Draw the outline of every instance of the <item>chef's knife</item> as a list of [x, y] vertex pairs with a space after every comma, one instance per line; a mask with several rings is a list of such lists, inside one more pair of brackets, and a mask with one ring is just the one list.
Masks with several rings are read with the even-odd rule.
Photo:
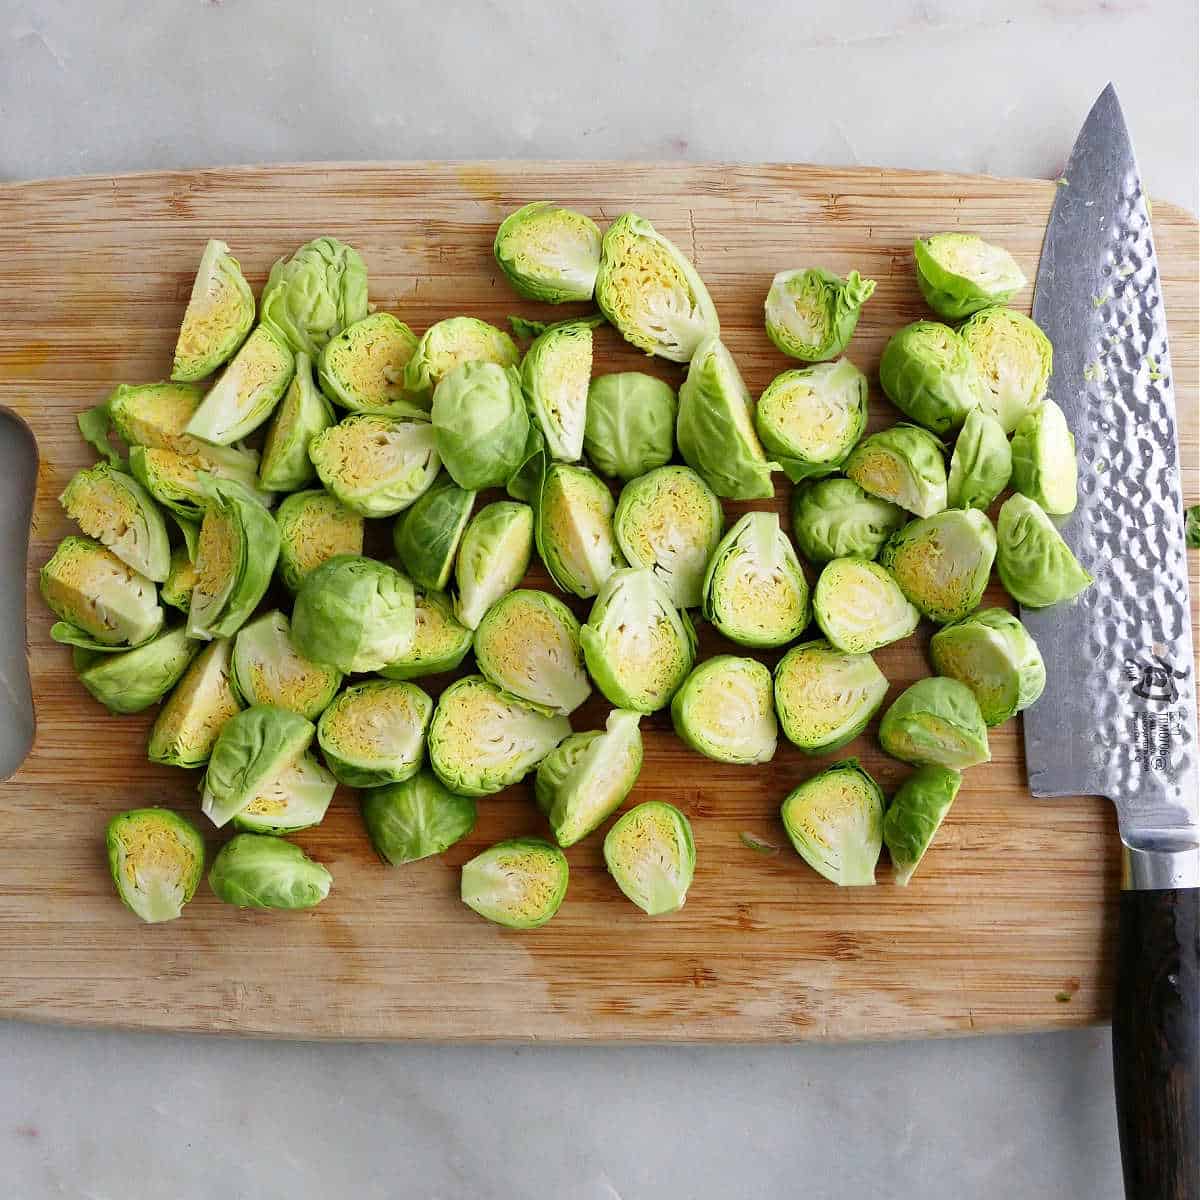
[[1055, 347], [1050, 394], [1063, 409], [1078, 442], [1079, 504], [1060, 530], [1096, 583], [1072, 603], [1021, 614], [1046, 659], [1048, 683], [1040, 701], [1024, 716], [1025, 743], [1031, 790], [1035, 796], [1101, 795], [1115, 803], [1124, 855], [1113, 1026], [1114, 1072], [1126, 1192], [1130, 1200], [1196, 1200], [1200, 1193], [1200, 983], [1200, 772], [1197, 761], [1196, 698], [1178, 443], [1166, 320], [1146, 198], [1121, 109], [1111, 84], [1098, 99], [1084, 124], [1055, 197], [1037, 276], [1033, 315]]

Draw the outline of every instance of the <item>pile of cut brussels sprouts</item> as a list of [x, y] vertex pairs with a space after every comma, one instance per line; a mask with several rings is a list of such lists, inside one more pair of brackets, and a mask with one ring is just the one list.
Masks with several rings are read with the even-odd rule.
[[[1011, 255], [969, 234], [941, 233], [915, 243], [918, 285], [936, 316], [899, 329], [882, 352], [880, 386], [907, 420], [867, 434], [869, 380], [844, 354], [875, 282], [814, 267], [780, 272], [765, 297], [766, 334], [792, 360], [755, 402], [721, 337], [716, 307], [692, 263], [645, 219], [626, 213], [602, 232], [588, 216], [541, 201], [510, 214], [495, 234], [495, 260], [519, 296], [547, 303], [592, 302], [599, 312], [547, 324], [513, 317], [513, 335], [469, 315], [442, 319], [421, 334], [368, 303], [367, 267], [353, 247], [322, 236], [274, 265], [258, 304], [228, 246], [214, 239], [204, 248], [167, 381], [121, 386], [78, 422], [101, 461], [72, 478], [60, 501], [83, 535], [66, 537], [41, 571], [41, 590], [84, 687], [113, 713], [136, 713], [162, 702], [149, 734], [148, 759], [198, 772], [201, 813], [234, 833], [210, 864], [209, 885], [223, 902], [256, 908], [307, 909], [327, 896], [332, 876], [285, 836], [321, 823], [339, 783], [359, 790], [364, 828], [382, 860], [396, 866], [441, 853], [473, 830], [477, 802], [534, 774], [533, 797], [550, 835], [499, 842], [461, 868], [461, 900], [488, 920], [523, 930], [550, 921], [568, 893], [567, 848], [594, 833], [625, 805], [643, 765], [642, 717], [668, 708], [677, 736], [698, 755], [747, 767], [772, 760], [780, 733], [806, 755], [831, 755], [859, 735], [886, 701], [888, 682], [871, 654], [931, 621], [934, 671], [894, 699], [878, 726], [883, 750], [915, 768], [890, 801], [856, 758], [838, 760], [781, 798], [781, 821], [802, 859], [834, 884], [872, 885], [886, 843], [897, 884], [910, 881], [959, 790], [962, 769], [989, 761], [988, 732], [1037, 700], [1046, 678], [1037, 645], [1010, 611], [979, 608], [994, 565], [1009, 594], [1026, 607], [1068, 602], [1091, 583], [1053, 522], [1076, 506], [1075, 446], [1061, 411], [1046, 394], [1052, 347], [1033, 321], [1004, 305], [1025, 282]], [[107, 826], [108, 855], [118, 895], [144, 921], [176, 919], [200, 883], [205, 845], [193, 821], [157, 806], [119, 814]], [[682, 907], [697, 860], [691, 824], [677, 807], [658, 801], [629, 806], [604, 833], [603, 856], [618, 889], [648, 915]], [[592, 376], [593, 334], [606, 322], [638, 350], [687, 366], [679, 388], [638, 371]], [[780, 472], [792, 482], [790, 532], [773, 511], [749, 510], [727, 525], [722, 500], [772, 500]], [[574, 730], [569, 719], [596, 687], [613, 707], [602, 729]], [[739, 651], [699, 660], [694, 620], [706, 620]], [[521, 586], [535, 550], [562, 596]], [[388, 521], [392, 554], [367, 555], [376, 521]], [[457, 671], [435, 700], [418, 681]], [[785, 650], [772, 672], [752, 651]], [[1011, 486], [994, 526], [987, 510]]]

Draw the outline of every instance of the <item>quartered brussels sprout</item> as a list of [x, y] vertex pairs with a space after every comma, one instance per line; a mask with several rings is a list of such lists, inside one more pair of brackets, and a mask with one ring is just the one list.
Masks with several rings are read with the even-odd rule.
[[595, 222], [583, 214], [544, 200], [523, 206], [507, 216], [498, 228], [494, 243], [494, 253], [497, 263], [517, 293], [525, 298], [550, 303], [591, 300], [600, 263], [601, 233]]
[[606, 866], [623, 894], [648, 915], [655, 916], [677, 911], [682, 908], [694, 875], [696, 859], [695, 844], [689, 820], [679, 809], [665, 802], [648, 801], [631, 808], [614, 823], [605, 837], [603, 849]]
[[862, 307], [875, 291], [876, 282], [852, 271], [845, 280], [821, 267], [784, 271], [775, 275], [765, 302], [766, 332], [778, 349], [791, 356], [811, 363], [832, 359], [843, 353], [850, 341], [857, 325]]
[[914, 242], [918, 286], [927, 303], [942, 317], [949, 320], [960, 319], [985, 308], [1004, 304], [1025, 285], [1025, 277], [1010, 254], [1003, 248], [989, 244], [977, 235], [960, 233], [940, 233]]
[[781, 373], [768, 386], [759, 398], [755, 416], [756, 428], [764, 448], [794, 483], [813, 476], [827, 475], [838, 469], [862, 436], [866, 425], [868, 387], [866, 378], [847, 358], [831, 363], [822, 363]]
[[273, 266], [261, 296], [260, 309], [261, 321], [283, 339], [296, 352], [304, 351], [315, 361], [324, 345], [342, 330], [368, 315], [367, 270], [364, 261], [354, 248], [331, 237], [321, 237], [304, 244], [289, 258], [278, 260]]
[[340, 555], [361, 556], [364, 536], [364, 519], [321, 488], [289, 495], [281, 504], [275, 516], [280, 538], [278, 564], [280, 576], [288, 590], [294, 593], [298, 591], [307, 575], [330, 558]]
[[463, 535], [455, 565], [456, 590], [455, 615], [460, 623], [472, 630], [476, 629], [489, 608], [501, 597], [517, 586], [528, 568], [533, 546], [533, 511], [528, 505], [510, 501], [498, 501], [485, 506], [472, 518]]
[[626, 569], [613, 573], [601, 588], [580, 636], [588, 671], [603, 693], [614, 705], [646, 714], [665, 707], [693, 666], [697, 645], [695, 631], [686, 613], [676, 608], [666, 588], [650, 570]]
[[891, 337], [884, 349], [879, 366], [880, 383], [891, 402], [914, 421], [938, 434], [943, 434], [962, 425], [969, 413], [985, 404], [987, 393], [983, 377], [966, 342], [950, 327], [936, 322], [918, 321], [903, 328]]
[[753, 659], [720, 654], [698, 665], [675, 694], [671, 703], [672, 722], [677, 735], [693, 750], [717, 761], [740, 764], [769, 762], [776, 750], [778, 729], [773, 703], [771, 674], [767, 667]]
[[288, 709], [314, 721], [330, 704], [342, 683], [342, 674], [337, 668], [309, 661], [297, 652], [292, 642], [288, 616], [274, 609], [247, 624], [237, 633], [232, 660], [233, 679], [238, 692], [248, 705], [269, 704]]
[[888, 689], [888, 681], [868, 653], [846, 653], [822, 639], [801, 643], [789, 650], [776, 667], [774, 688], [776, 709], [785, 735], [796, 747], [809, 754], [824, 754], [839, 749], [861, 734], [884, 700]]
[[947, 482], [942, 444], [929, 432], [916, 426], [902, 423], [864, 438], [852, 452], [843, 467], [844, 473], [868, 493], [920, 516], [930, 516], [947, 508]]
[[202, 521], [207, 500], [200, 475], [229, 480], [242, 486], [266, 508], [273, 499], [270, 493], [259, 490], [259, 456], [257, 452], [243, 448], [211, 446], [202, 454], [187, 454], [165, 448], [134, 446], [130, 449], [129, 467], [134, 476], [151, 495], [177, 518], [195, 523]]
[[582, 457], [592, 363], [593, 321], [575, 320], [551, 325], [535, 339], [523, 358], [520, 374], [529, 410], [542, 430], [549, 455], [556, 460], [573, 462]]
[[139, 385], [120, 384], [110, 394], [101, 408], [119, 437], [129, 445], [168, 449], [187, 454], [207, 449], [206, 445], [186, 433], [186, 427], [200, 405], [205, 393], [203, 385], [195, 383], [164, 381]]
[[297, 596], [292, 617], [292, 643], [297, 652], [310, 661], [330, 665], [345, 673], [376, 671], [402, 658], [412, 645], [415, 633], [414, 589], [410, 581], [389, 565], [367, 558], [353, 555], [335, 555], [307, 574]]
[[625, 562], [616, 544], [613, 526], [614, 502], [611, 492], [601, 479], [584, 467], [555, 463], [548, 470], [541, 490], [536, 531], [538, 551], [549, 573], [560, 588], [583, 598], [594, 596], [614, 571], [624, 566]]
[[475, 491], [462, 489], [447, 475], [442, 475], [397, 519], [393, 531], [394, 546], [401, 564], [416, 585], [434, 590], [444, 590], [451, 577], [459, 545], [469, 519], [476, 495]]
[[[69, 628], [59, 633], [79, 635], [104, 647], [137, 646], [155, 636], [162, 629], [164, 617], [153, 582], [130, 567], [97, 541], [72, 535], [64, 538], [40, 572], [39, 582], [41, 594], [46, 604]], [[64, 636], [55, 639], [78, 644], [74, 636]]]
[[209, 886], [220, 901], [244, 908], [295, 910], [314, 907], [327, 897], [333, 878], [324, 866], [308, 858], [298, 846], [277, 837], [252, 833], [239, 833], [218, 852], [208, 875]]
[[890, 573], [877, 563], [859, 558], [848, 557], [833, 560], [824, 566], [814, 589], [813, 602], [815, 619], [822, 632], [834, 647], [851, 654], [868, 653], [907, 636], [915, 630], [920, 620], [920, 613], [904, 594]]
[[313, 827], [323, 820], [336, 790], [337, 780], [317, 760], [311, 753], [306, 752], [266, 785], [250, 803], [232, 818], [233, 827], [244, 832], [280, 836]]
[[883, 749], [895, 758], [918, 765], [936, 765], [960, 769], [990, 761], [987, 729], [974, 693], [964, 684], [951, 678], [929, 677], [917, 681], [903, 692], [885, 712], [880, 726], [879, 737]]
[[285, 341], [264, 325], [259, 325], [249, 336], [216, 383], [208, 392], [186, 426], [187, 434], [217, 445], [228, 445], [244, 437], [268, 419], [290, 384], [295, 371], [295, 356]]
[[558, 599], [542, 591], [521, 589], [507, 593], [490, 607], [474, 633], [474, 651], [479, 670], [493, 684], [520, 699], [562, 714], [573, 712], [592, 692], [580, 646], [580, 624], [571, 611]]
[[476, 820], [477, 808], [474, 798], [456, 795], [448, 790], [429, 769], [423, 769], [409, 779], [364, 791], [361, 796], [362, 815], [373, 847], [382, 860], [396, 866], [440, 854], [471, 832]]
[[924, 615], [937, 622], [953, 621], [964, 617], [978, 606], [986, 588], [996, 553], [996, 534], [986, 514], [976, 509], [951, 509], [927, 518], [912, 521], [890, 537], [878, 560], [892, 575], [905, 595]]
[[472, 646], [473, 632], [457, 620], [451, 603], [444, 593], [415, 587], [414, 612], [414, 637], [409, 649], [398, 659], [379, 669], [378, 673], [392, 679], [417, 679], [453, 670], [459, 666]]
[[955, 799], [961, 783], [961, 775], [957, 770], [935, 765], [926, 765], [918, 768], [897, 790], [884, 817], [883, 834], [893, 864], [895, 884], [907, 886]]
[[485, 362], [470, 362], [456, 368], [440, 380], [434, 393], [431, 413], [434, 438], [438, 454], [452, 478], [461, 488], [478, 490], [503, 486], [522, 464], [529, 432], [529, 421], [518, 371]]
[[160, 598], [163, 603], [187, 613], [190, 607], [191, 593], [197, 578], [197, 571], [186, 546], [178, 546], [172, 552], [167, 577], [160, 590]]
[[699, 345], [690, 363], [686, 380], [680, 388], [676, 435], [681, 456], [719, 496], [731, 499], [761, 499], [775, 496], [771, 475], [777, 464], [768, 462], [754, 427], [754, 403], [733, 359], [722, 343], [715, 337]]
[[997, 523], [997, 572], [1006, 591], [1024, 607], [1041, 608], [1072, 599], [1092, 585], [1093, 577], [1079, 562], [1049, 517], [1039, 505], [1024, 495], [1015, 494], [1002, 504]]
[[993, 308], [982, 311], [968, 320], [958, 331], [977, 363], [986, 387], [981, 407], [1000, 422], [1006, 433], [1011, 433], [1024, 415], [1035, 410], [1044, 397], [1052, 369], [1052, 346], [1043, 331], [1028, 317], [1009, 308]]
[[280, 541], [278, 529], [270, 513], [245, 489], [232, 481], [204, 477], [200, 482], [209, 499], [201, 529], [196, 561], [197, 574], [188, 615], [188, 636], [204, 639], [232, 636], [246, 622], [266, 592], [278, 557]]
[[155, 923], [177, 919], [194, 894], [203, 871], [205, 850], [202, 837], [190, 821], [172, 811], [161, 808], [142, 808], [118, 814], [109, 821], [106, 830], [107, 857], [113, 881], [121, 901], [144, 922]]
[[171, 379], [178, 381], [202, 380], [233, 356], [249, 333], [254, 321], [256, 308], [253, 293], [228, 245], [211, 238], [206, 244], [197, 271], [176, 344]]
[[980, 409], [974, 409], [967, 417], [955, 441], [949, 469], [947, 499], [950, 507], [986, 510], [1009, 482], [1012, 472], [1012, 451], [1003, 428], [997, 420]]
[[605, 729], [571, 734], [542, 761], [537, 772], [535, 792], [538, 805], [548, 818], [558, 844], [564, 848], [573, 845], [597, 828], [619, 807], [635, 785], [643, 763], [643, 746], [639, 726], [640, 714], [616, 708], [608, 716]]
[[141, 712], [159, 701], [180, 679], [200, 648], [200, 644], [188, 638], [183, 626], [160, 634], [155, 638], [135, 648], [116, 654], [98, 654], [95, 659], [78, 672], [80, 681], [92, 696], [114, 713], [125, 714]]
[[423, 417], [353, 413], [313, 438], [308, 451], [324, 487], [348, 508], [367, 517], [386, 517], [406, 509], [433, 484], [441, 467], [433, 426]]
[[426, 733], [433, 711], [433, 700], [414, 683], [389, 680], [373, 680], [347, 686], [322, 714], [317, 726], [317, 738], [326, 763], [340, 782], [352, 787], [373, 787], [410, 778], [419, 770], [424, 754]]
[[615, 219], [603, 236], [599, 270], [595, 285], [595, 300], [602, 313], [629, 343], [647, 352], [678, 362], [688, 362], [705, 339], [718, 337], [720, 329], [716, 310], [705, 286], [692, 265], [671, 241], [657, 232], [649, 221], [629, 212]]
[[862, 768], [857, 759], [851, 758], [837, 763], [802, 783], [787, 796], [781, 807], [782, 820], [793, 846], [805, 861], [823, 877], [840, 886], [873, 885], [883, 839], [884, 795], [875, 780]]
[[562, 715], [550, 715], [507, 694], [478, 674], [451, 683], [438, 700], [428, 732], [429, 765], [445, 786], [458, 795], [487, 796], [518, 782], [571, 732], [568, 720]]
[[739, 644], [756, 647], [781, 646], [798, 637], [811, 618], [809, 587], [798, 559], [774, 512], [749, 512], [742, 516], [723, 537], [710, 558], [703, 583], [703, 613], [727, 637]]
[[305, 487], [313, 481], [316, 473], [308, 451], [312, 440], [334, 424], [335, 418], [328, 402], [321, 394], [313, 380], [311, 360], [302, 352], [296, 355], [295, 373], [268, 427], [259, 473], [260, 486], [269, 491], [292, 492]]
[[597, 376], [590, 381], [587, 398], [584, 449], [590, 462], [602, 473], [629, 480], [668, 463], [673, 455], [678, 402], [675, 391], [668, 383], [640, 372], [623, 372]]
[[219, 639], [208, 644], [192, 662], [158, 714], [149, 736], [148, 757], [153, 762], [186, 768], [199, 767], [208, 761], [213, 745], [226, 721], [240, 711], [241, 704], [233, 684], [231, 661], [233, 644], [231, 639]]
[[612, 524], [616, 539], [629, 565], [650, 569], [663, 581], [677, 608], [694, 608], [701, 604], [707, 563], [721, 539], [723, 516], [720, 501], [699, 475], [687, 467], [660, 467], [624, 485]]
[[821, 564], [836, 558], [851, 556], [873, 559], [888, 537], [908, 520], [908, 516], [899, 506], [866, 493], [852, 479], [832, 478], [814, 481], [793, 491], [791, 505], [793, 532], [801, 554], [808, 561]]
[[1022, 417], [1016, 427], [1011, 444], [1013, 488], [1036, 502], [1049, 514], [1063, 515], [1073, 512], [1077, 503], [1077, 465], [1074, 439], [1061, 408], [1052, 400], [1046, 398], [1038, 408]]
[[568, 863], [561, 850], [549, 842], [533, 838], [520, 838], [497, 843], [463, 865], [461, 877], [461, 900], [485, 919], [512, 929], [532, 929], [542, 926], [552, 918], [560, 907], [568, 886]]
[[1046, 680], [1045, 665], [1036, 643], [1016, 616], [1003, 609], [993, 608], [977, 612], [938, 631], [931, 640], [930, 651], [935, 670], [940, 675], [955, 679], [968, 686], [975, 696], [987, 726], [998, 725], [1033, 704], [1042, 694]]
[[521, 357], [512, 338], [501, 330], [477, 318], [461, 316], [444, 319], [430, 327], [419, 340], [416, 350], [406, 366], [404, 380], [405, 388], [410, 397], [428, 409], [435, 386], [456, 368], [468, 363], [490, 363], [504, 368], [516, 366]]
[[358, 412], [380, 412], [398, 404], [407, 407], [403, 373], [416, 350], [417, 338], [408, 326], [390, 313], [380, 311], [364, 317], [341, 331], [322, 347], [318, 363], [318, 372], [321, 389], [330, 400], [343, 408]]

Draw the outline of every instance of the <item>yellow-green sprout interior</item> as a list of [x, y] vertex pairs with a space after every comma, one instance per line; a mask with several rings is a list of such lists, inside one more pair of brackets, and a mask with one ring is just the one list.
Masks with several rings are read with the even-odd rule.
[[295, 363], [288, 351], [271, 335], [260, 329], [253, 333], [231, 364], [221, 383], [226, 387], [232, 386], [238, 407], [247, 410], [254, 408], [257, 403], [259, 393], [266, 388], [273, 388], [280, 383], [280, 376], [290, 371]]
[[616, 566], [611, 520], [615, 505], [611, 493], [598, 479], [569, 470], [555, 470], [549, 476], [541, 507], [542, 536], [560, 562], [563, 574], [585, 587], [585, 594], [594, 594]]
[[[268, 652], [252, 658], [245, 668], [239, 665], [239, 679], [252, 691], [252, 703], [271, 703], [306, 715], [319, 708], [322, 701], [332, 690], [330, 669], [302, 658], [287, 645], [277, 644], [263, 648]], [[243, 672], [248, 673], [249, 680], [242, 679]]]
[[641, 739], [627, 736], [615, 737], [610, 733], [597, 737], [587, 748], [578, 766], [578, 778], [570, 781], [573, 785], [562, 794], [549, 815], [560, 845], [569, 846], [595, 828], [616, 808], [628, 793], [641, 761]]
[[907, 538], [897, 546], [888, 568], [906, 594], [918, 598], [925, 608], [952, 614], [958, 610], [974, 591], [983, 553], [983, 544], [977, 535], [961, 533], [954, 525], [931, 526], [923, 535]]
[[441, 605], [431, 601], [422, 593], [418, 591], [415, 596], [415, 630], [412, 648], [408, 658], [414, 661], [441, 659], [459, 645], [462, 634], [462, 628]]
[[296, 373], [274, 415], [274, 419], [269, 423], [263, 447], [263, 461], [267, 463], [273, 462], [294, 437], [298, 418], [301, 412], [301, 390], [305, 385], [299, 373]]
[[971, 281], [989, 293], [1015, 290], [1025, 283], [1023, 275], [1010, 253], [1001, 247], [995, 246], [972, 234], [946, 233], [934, 235], [927, 240], [926, 248], [935, 261], [947, 272]]
[[748, 548], [739, 548], [729, 555], [716, 574], [713, 586], [719, 594], [719, 607], [737, 628], [764, 638], [773, 638], [794, 628], [806, 612], [807, 588], [802, 586], [790, 564], [782, 555], [761, 556]]
[[350, 496], [368, 497], [383, 485], [408, 483], [415, 490], [429, 469], [435, 453], [433, 426], [426, 422], [396, 421], [388, 418], [365, 415], [344, 420], [321, 435], [319, 452], [320, 464], [324, 475], [336, 479], [341, 490]]
[[1016, 706], [1019, 690], [1019, 676], [1009, 656], [1006, 642], [1002, 635], [973, 623], [957, 632], [949, 631], [937, 638], [936, 668], [938, 672], [966, 684], [975, 695], [985, 718], [997, 713], [1008, 712]]
[[811, 462], [830, 462], [846, 454], [859, 426], [857, 375], [850, 375], [850, 386], [830, 386], [827, 372], [798, 372], [788, 372], [777, 387], [774, 383], [765, 391], [759, 402], [759, 419], [768, 427], [775, 429], [784, 441]]
[[803, 847], [806, 860], [825, 877], [842, 884], [874, 883], [874, 865], [878, 852], [882, 818], [878, 798], [869, 782], [855, 771], [835, 771], [822, 774], [803, 785], [784, 803], [783, 818], [789, 833]]
[[625, 892], [642, 908], [653, 914], [675, 911], [683, 906], [692, 870], [690, 855], [676, 814], [663, 805], [648, 802], [632, 809], [613, 827], [605, 841], [605, 855], [611, 870]]
[[285, 524], [282, 534], [284, 545], [282, 551], [301, 578], [330, 558], [344, 554], [360, 555], [363, 549], [364, 527], [362, 518], [345, 507], [332, 496], [323, 494], [307, 498], [303, 506]]
[[420, 692], [403, 682], [350, 689], [343, 693], [325, 713], [322, 723], [322, 737], [339, 757], [356, 764], [369, 765], [379, 762], [416, 761], [422, 750], [427, 713], [418, 706]]
[[648, 614], [645, 622], [627, 624], [622, 622], [609, 626], [606, 631], [610, 649], [609, 656], [626, 690], [638, 696], [660, 696], [671, 692], [677, 683], [686, 654], [686, 647], [682, 633], [669, 616], [655, 608]]
[[714, 745], [734, 750], [747, 745], [758, 746], [773, 725], [771, 677], [764, 669], [760, 671], [740, 664], [726, 662], [707, 670], [702, 669], [687, 686], [686, 720], [688, 725], [701, 739]]
[[474, 907], [483, 909], [485, 913], [501, 913], [521, 921], [536, 920], [555, 906], [562, 890], [562, 861], [552, 849], [526, 845], [505, 846], [500, 845], [477, 857], [464, 870], [466, 893], [463, 898]]
[[196, 385], [184, 383], [162, 383], [129, 389], [111, 400], [114, 420], [122, 436], [133, 444], [160, 449], [170, 449], [182, 453], [195, 453], [200, 444], [183, 431], [201, 402], [202, 392]]
[[479, 681], [456, 687], [449, 703], [443, 703], [439, 709], [442, 757], [467, 765], [473, 778], [494, 774], [505, 776], [523, 764], [532, 765], [560, 740], [562, 736], [547, 736], [552, 732], [557, 733], [559, 727], [537, 711], [507, 700], [492, 685]]
[[306, 753], [267, 783], [238, 816], [264, 818], [263, 824], [267, 825], [282, 818], [309, 814], [318, 821], [336, 782], [310, 754]]
[[587, 695], [588, 689], [581, 656], [564, 623], [538, 597], [519, 595], [499, 604], [482, 627], [484, 640], [482, 647], [480, 633], [476, 633], [476, 652], [486, 654], [489, 669], [504, 687], [525, 699], [554, 708], [572, 708]]
[[855, 559], [833, 561], [825, 567], [818, 583], [818, 609], [827, 635], [849, 649], [856, 647], [873, 648], [910, 633], [920, 617], [888, 573], [875, 564]]
[[185, 901], [199, 864], [193, 847], [183, 840], [178, 829], [169, 817], [146, 810], [133, 819], [115, 822], [111, 830], [117, 846], [117, 869], [136, 912], [151, 920], [162, 920], [177, 916]]
[[833, 316], [832, 307], [834, 292], [833, 287], [813, 272], [799, 271], [782, 280], [777, 277], [769, 291], [766, 317], [769, 323], [783, 327], [798, 344], [808, 347], [822, 347], [827, 343]]
[[201, 529], [197, 552], [197, 575], [192, 594], [193, 609], [217, 611], [231, 591], [241, 570], [242, 541], [239, 527], [231, 513], [212, 505], [206, 512]]
[[482, 321], [470, 318], [459, 319], [451, 318], [432, 327], [427, 333], [423, 353], [434, 383], [439, 381], [457, 367], [469, 362], [492, 362], [504, 367], [516, 365], [519, 356], [512, 341], [500, 331]]
[[590, 329], [568, 336], [558, 336], [542, 353], [538, 366], [536, 399], [544, 409], [545, 419], [552, 428], [560, 431], [558, 441], [574, 448], [582, 445], [586, 413], [586, 404], [592, 365], [592, 338]]
[[570, 284], [588, 291], [594, 280], [600, 248], [599, 235], [593, 223], [571, 211], [550, 207], [540, 212], [530, 212], [503, 230], [502, 253], [521, 274], [553, 285]]
[[127, 640], [131, 621], [139, 626], [148, 622], [157, 603], [157, 594], [153, 584], [124, 563], [103, 546], [77, 538], [67, 538], [40, 574], [42, 593], [49, 607], [58, 615], [91, 635], [99, 642], [115, 645]]
[[174, 752], [180, 757], [193, 761], [206, 759], [223, 726], [241, 708], [233, 684], [230, 664], [231, 642], [223, 640], [213, 643], [194, 660], [162, 709], [154, 728], [152, 748], [158, 758]]
[[324, 366], [326, 373], [336, 378], [363, 407], [382, 407], [400, 400], [406, 395], [403, 383], [404, 370], [416, 349], [416, 340], [408, 329], [388, 314], [377, 314], [362, 321], [333, 340], [325, 351]]
[[253, 297], [240, 275], [240, 269], [228, 254], [228, 247], [218, 244], [224, 252], [210, 256], [207, 249], [184, 315], [175, 351], [176, 362], [203, 361], [235, 342], [255, 315]]
[[801, 732], [806, 745], [820, 746], [839, 737], [845, 729], [858, 721], [864, 709], [880, 701], [888, 686], [869, 656], [846, 654], [831, 647], [810, 646], [789, 656], [777, 676], [776, 687], [780, 711], [791, 724], [802, 722]]
[[622, 523], [621, 540], [631, 562], [653, 569], [672, 591], [677, 603], [693, 606], [699, 603], [699, 590], [710, 553], [719, 530], [720, 514], [714, 510], [707, 488], [689, 472], [669, 470], [654, 477]]
[[916, 511], [922, 506], [919, 491], [909, 467], [892, 451], [877, 445], [869, 445], [855, 456], [854, 466], [846, 473], [865, 490], [879, 498], [888, 500], [909, 511]]
[[149, 530], [135, 496], [108, 474], [84, 472], [72, 481], [63, 497], [65, 512], [78, 523], [83, 532], [127, 558], [144, 559], [148, 551]]

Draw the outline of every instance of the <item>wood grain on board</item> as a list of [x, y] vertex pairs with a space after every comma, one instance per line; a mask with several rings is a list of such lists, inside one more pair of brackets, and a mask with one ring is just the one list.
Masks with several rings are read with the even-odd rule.
[[[0, 790], [0, 1014], [67, 1023], [315, 1037], [575, 1040], [759, 1040], [876, 1038], [1073, 1026], [1107, 1018], [1115, 937], [1118, 843], [1113, 812], [1098, 798], [1035, 802], [1027, 793], [1018, 721], [993, 731], [993, 762], [968, 772], [956, 804], [910, 888], [893, 887], [885, 859], [875, 888], [839, 890], [816, 876], [789, 848], [776, 812], [790, 788], [828, 763], [783, 746], [768, 767], [725, 767], [691, 754], [672, 735], [665, 713], [646, 720], [646, 765], [631, 802], [659, 797], [681, 806], [694, 823], [699, 863], [685, 909], [651, 921], [621, 897], [603, 869], [599, 834], [570, 850], [571, 886], [559, 915], [540, 932], [506, 932], [475, 917], [457, 899], [459, 865], [501, 836], [545, 832], [526, 785], [482, 802], [475, 832], [442, 857], [393, 870], [375, 860], [350, 792], [340, 791], [323, 825], [295, 839], [334, 873], [330, 899], [309, 914], [246, 913], [217, 903], [204, 883], [181, 921], [146, 927], [116, 902], [104, 862], [102, 829], [115, 811], [158, 802], [196, 813], [198, 775], [148, 764], [143, 749], [151, 716], [112, 718], [82, 691], [37, 595], [36, 572], [70, 528], [55, 499], [74, 471], [91, 461], [73, 419], [117, 384], [163, 378], [204, 239], [226, 239], [258, 290], [272, 261], [317, 234], [335, 234], [360, 248], [369, 266], [371, 299], [421, 330], [442, 316], [467, 312], [503, 325], [509, 312], [542, 318], [567, 312], [518, 300], [498, 274], [489, 252], [496, 225], [511, 208], [551, 196], [605, 220], [633, 208], [678, 242], [704, 276], [721, 315], [723, 333], [755, 394], [789, 363], [764, 336], [760, 307], [774, 271], [813, 263], [879, 280], [848, 354], [873, 379], [873, 428], [896, 419], [874, 382], [881, 345], [895, 328], [926, 313], [914, 283], [910, 248], [914, 235], [961, 227], [1008, 246], [1032, 280], [1055, 187], [1048, 183], [925, 173], [777, 166], [492, 163], [250, 168], [44, 182], [0, 187], [0, 402], [29, 423], [41, 453], [28, 567], [28, 649], [38, 728], [31, 756]], [[1167, 302], [1189, 501], [1197, 502], [1197, 221], [1161, 202], [1153, 214]], [[678, 384], [682, 370], [641, 356], [606, 328], [597, 332], [596, 372], [643, 368]], [[877, 655], [896, 692], [927, 671], [927, 631]], [[880, 753], [872, 729], [843, 753], [859, 755], [890, 793], [908, 770]], [[593, 700], [572, 719], [577, 729], [600, 725], [605, 706]], [[743, 831], [782, 848], [764, 857], [742, 844]], [[778, 507], [785, 512], [789, 485], [780, 477]], [[705, 629], [706, 654], [722, 644]]]

